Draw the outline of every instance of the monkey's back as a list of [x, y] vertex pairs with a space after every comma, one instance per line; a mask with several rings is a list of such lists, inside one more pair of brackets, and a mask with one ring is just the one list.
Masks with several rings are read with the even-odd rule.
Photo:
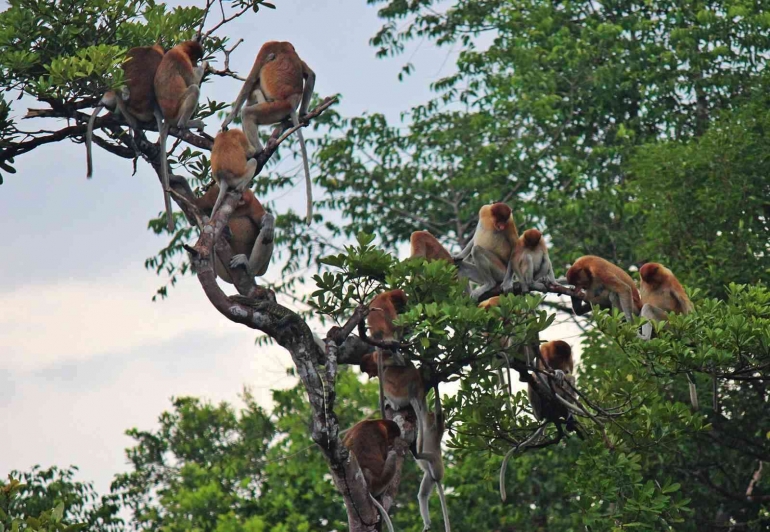
[[368, 468], [372, 473], [375, 478], [379, 478], [382, 474], [386, 457], [388, 453], [388, 444], [387, 435], [383, 433], [378, 420], [367, 420], [358, 423], [348, 431], [343, 442], [356, 457], [360, 466]]
[[165, 54], [159, 65], [154, 81], [155, 97], [165, 119], [169, 121], [175, 121], [179, 119], [180, 100], [181, 96], [193, 81], [193, 69], [191, 60], [180, 48], [174, 47]]
[[158, 45], [153, 46], [135, 47], [129, 50], [126, 55], [127, 60], [122, 66], [129, 92], [128, 108], [137, 119], [144, 122], [152, 121], [154, 115], [155, 97], [154, 84], [155, 76], [164, 54], [162, 48]]
[[[656, 289], [652, 288], [648, 283], [642, 282], [640, 289], [641, 300], [643, 304], [649, 304], [669, 312], [673, 312], [679, 314], [687, 314], [692, 311], [693, 307], [684, 290], [678, 280], [669, 278], [664, 284]], [[679, 299], [672, 294], [676, 291]], [[679, 304], [681, 299], [684, 304]]]
[[245, 173], [247, 160], [246, 149], [248, 145], [248, 141], [244, 133], [238, 129], [232, 129], [218, 133], [215, 138], [211, 154], [211, 166], [214, 177], [217, 182], [223, 179], [227, 181], [236, 179]]
[[275, 54], [275, 58], [265, 63], [260, 72], [259, 84], [262, 91], [268, 100], [276, 100], [295, 99], [298, 106], [303, 91], [304, 83], [302, 62], [291, 43], [273, 41], [265, 44], [260, 50], [257, 61], [267, 60], [270, 54]]

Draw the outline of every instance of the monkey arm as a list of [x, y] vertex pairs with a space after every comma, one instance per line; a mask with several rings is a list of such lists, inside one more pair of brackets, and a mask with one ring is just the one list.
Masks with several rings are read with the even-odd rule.
[[221, 129], [225, 130], [229, 124], [235, 117], [238, 113], [243, 105], [254, 89], [258, 87], [259, 74], [266, 61], [262, 60], [258, 56], [253, 65], [251, 70], [240, 91], [235, 101], [232, 105], [231, 111], [222, 123]]
[[572, 296], [571, 298], [572, 308], [576, 315], [582, 316], [591, 311], [591, 304], [588, 302], [576, 297]]
[[398, 464], [398, 456], [395, 450], [391, 449], [388, 454], [383, 467], [382, 472], [379, 478], [371, 478], [372, 482], [369, 484], [371, 495], [378, 496], [380, 495], [386, 490], [396, 473]]
[[260, 276], [264, 275], [271, 260], [274, 247], [274, 216], [266, 212], [262, 218], [261, 229], [253, 247], [249, 259], [249, 271], [255, 276]]
[[472, 250], [474, 246], [474, 242], [473, 237], [468, 243], [464, 249], [457, 255], [452, 258], [456, 262], [467, 259], [466, 258], [470, 255]]
[[[508, 262], [503, 280], [501, 285], [501, 289], [503, 293], [509, 293], [513, 291], [513, 278], [514, 270], [512, 257], [510, 257]], [[531, 261], [531, 257], [527, 257]]]
[[299, 111], [299, 116], [301, 117], [307, 113], [314, 88], [316, 76], [312, 69], [302, 60], [302, 68], [303, 76], [305, 79], [303, 94]]

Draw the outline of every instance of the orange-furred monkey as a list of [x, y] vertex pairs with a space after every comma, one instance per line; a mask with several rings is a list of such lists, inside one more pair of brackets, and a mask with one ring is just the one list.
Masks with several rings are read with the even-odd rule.
[[122, 115], [132, 130], [136, 132], [139, 128], [139, 124], [153, 121], [156, 102], [153, 84], [155, 75], [164, 55], [164, 49], [158, 44], [151, 46], [130, 48], [126, 54], [126, 61], [122, 64], [126, 85], [119, 94], [113, 91], [109, 91], [104, 94], [89, 120], [87, 127], [85, 141], [87, 153], [87, 177], [91, 177], [93, 173], [92, 152], [92, 139], [94, 123], [101, 108], [106, 108], [113, 112]]
[[[640, 292], [642, 304], [641, 316], [650, 320], [661, 321], [666, 319], [667, 313], [686, 314], [690, 313], [694, 308], [682, 286], [670, 270], [658, 263], [646, 263], [641, 267], [640, 272], [641, 281]], [[652, 337], [653, 328], [651, 323], [646, 323], [642, 329], [642, 337], [647, 340]]]
[[[650, 340], [653, 335], [653, 324], [649, 321], [666, 321], [668, 313], [685, 314], [692, 312], [694, 308], [684, 289], [672, 272], [667, 268], [658, 263], [646, 263], [641, 267], [640, 272], [641, 281], [640, 290], [642, 305], [641, 316], [650, 320], [642, 326], [640, 337], [644, 340]], [[699, 403], [693, 375], [688, 372], [687, 376], [691, 403], [695, 410], [699, 410]]]
[[[244, 267], [250, 276], [261, 276], [265, 274], [271, 259], [274, 245], [274, 216], [265, 210], [259, 201], [250, 189], [246, 188], [242, 193], [242, 197], [230, 218], [228, 224], [231, 236], [229, 241], [233, 254], [229, 268]], [[195, 201], [196, 206], [205, 213], [210, 213], [219, 194], [218, 186], [214, 185], [201, 197]], [[233, 283], [229, 270], [215, 254], [215, 271], [218, 277], [228, 283]], [[172, 176], [172, 180], [175, 184], [181, 179], [176, 176]]]
[[471, 297], [477, 300], [485, 293], [501, 284], [501, 289], [505, 292], [511, 291], [513, 287], [513, 267], [512, 256], [518, 244], [519, 236], [512, 215], [512, 209], [504, 203], [495, 203], [481, 207], [479, 214], [479, 221], [473, 237], [466, 247], [453, 259], [458, 263], [459, 273], [481, 285], [471, 292]]
[[453, 259], [451, 255], [429, 231], [416, 231], [411, 234], [410, 241], [411, 253], [410, 258], [422, 257], [430, 261], [435, 260], [443, 260], [453, 264]]
[[240, 129], [234, 129], [227, 131], [220, 131], [215, 138], [211, 154], [211, 166], [213, 178], [219, 186], [220, 192], [212, 211], [211, 216], [215, 215], [225, 195], [229, 189], [242, 190], [246, 188], [255, 174], [257, 166], [256, 159], [251, 158], [254, 154], [254, 149], [249, 143], [245, 134]]
[[363, 474], [370, 493], [371, 500], [380, 513], [390, 532], [394, 532], [393, 526], [385, 510], [375, 498], [379, 496], [387, 490], [397, 470], [397, 453], [393, 448], [394, 440], [400, 436], [400, 429], [394, 421], [384, 420], [369, 420], [361, 421], [350, 429], [344, 438], [343, 443], [355, 457]]
[[513, 268], [520, 280], [523, 294], [528, 292], [534, 283], [542, 281], [551, 284], [556, 284], [555, 277], [545, 241], [541, 232], [536, 229], [529, 229], [522, 234], [513, 257]]
[[[603, 308], [615, 307], [623, 311], [627, 321], [631, 321], [634, 315], [639, 315], [641, 308], [641, 301], [639, 293], [633, 280], [628, 273], [603, 258], [588, 255], [578, 258], [567, 272], [567, 282], [574, 286], [585, 290], [587, 302], [599, 305]], [[577, 315], [582, 315], [590, 310], [590, 304], [573, 296], [572, 301], [573, 308]]]
[[[258, 132], [258, 126], [278, 123], [290, 118], [294, 127], [299, 126], [299, 117], [307, 113], [315, 82], [315, 73], [300, 59], [291, 43], [286, 42], [271, 41], [264, 44], [260, 50], [249, 74], [228, 115], [221, 126], [224, 131], [246, 102], [241, 115], [244, 132], [257, 153], [263, 151]], [[301, 128], [297, 132], [302, 153], [307, 191], [307, 224], [312, 221], [312, 192], [307, 150]]]
[[191, 126], [201, 128], [202, 122], [191, 123], [190, 119], [197, 108], [200, 94], [199, 86], [209, 64], [205, 61], [196, 67], [196, 63], [203, 58], [203, 48], [198, 41], [191, 40], [180, 43], [165, 54], [157, 70], [154, 81], [154, 87], [157, 104], [155, 115], [159, 131], [159, 140], [161, 164], [161, 174], [167, 220], [167, 228], [171, 233], [174, 229], [174, 224], [170, 199], [168, 192], [169, 178], [166, 144], [169, 128], [173, 125], [181, 129]]

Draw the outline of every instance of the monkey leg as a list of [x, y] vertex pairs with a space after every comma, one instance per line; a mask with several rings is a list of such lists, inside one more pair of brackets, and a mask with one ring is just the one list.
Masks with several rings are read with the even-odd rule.
[[625, 317], [627, 322], [632, 322], [634, 314], [633, 308], [634, 310], [632, 292], [630, 287], [624, 285], [618, 290], [610, 288], [609, 297], [612, 306], [621, 310]]
[[272, 257], [274, 246], [274, 216], [269, 213], [265, 213], [262, 218], [261, 228], [250, 255], [248, 258], [243, 254], [238, 254], [233, 256], [230, 263], [230, 268], [241, 267], [245, 267], [251, 276], [261, 276], [265, 274]]
[[579, 298], [573, 296], [571, 298], [572, 308], [576, 315], [582, 316], [591, 311], [591, 307], [590, 303], [583, 300]]
[[528, 293], [533, 282], [533, 278], [534, 266], [532, 256], [527, 253], [524, 258], [523, 264], [520, 265], [520, 271], [516, 272], [521, 282], [521, 287], [522, 293]]
[[180, 129], [184, 129], [188, 127], [188, 122], [197, 109], [200, 93], [200, 88], [196, 85], [189, 85], [180, 99], [180, 107], [179, 107], [177, 127]]
[[485, 293], [496, 287], [504, 278], [504, 269], [500, 260], [491, 252], [479, 246], [474, 246], [471, 253], [479, 277], [482, 282], [480, 286], [475, 289], [471, 292], [471, 298], [477, 300]]
[[389, 486], [397, 470], [397, 454], [395, 450], [391, 449], [388, 454], [383, 467], [381, 476], [377, 479], [372, 479], [372, 483], [368, 485], [373, 495], [378, 496], [382, 494]]
[[243, 130], [252, 146], [256, 148], [258, 153], [264, 150], [258, 135], [258, 126], [261, 124], [271, 124], [280, 122], [290, 116], [294, 109], [291, 102], [287, 100], [275, 100], [277, 101], [265, 102], [244, 106], [241, 114]]
[[638, 337], [646, 341], [651, 340], [654, 330], [652, 321], [664, 321], [667, 317], [667, 313], [662, 309], [650, 304], [644, 304], [640, 312], [641, 317], [650, 320], [642, 325], [642, 330]]
[[429, 511], [429, 500], [436, 482], [431, 477], [428, 469], [425, 469], [422, 481], [421, 482], [418, 494], [418, 500], [420, 512], [424, 525], [423, 530], [430, 530], [431, 526], [431, 521]]

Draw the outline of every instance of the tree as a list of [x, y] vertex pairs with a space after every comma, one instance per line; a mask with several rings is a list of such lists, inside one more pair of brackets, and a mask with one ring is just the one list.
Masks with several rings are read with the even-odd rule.
[[[309, 402], [310, 436], [327, 462], [332, 482], [346, 504], [349, 530], [372, 530], [378, 521], [359, 468], [342, 443], [343, 418], [353, 386], [344, 365], [356, 365], [374, 346], [362, 327], [372, 295], [388, 287], [405, 289], [410, 301], [399, 322], [409, 333], [400, 346], [419, 366], [428, 388], [459, 380], [459, 393], [445, 400], [455, 476], [448, 475], [450, 511], [458, 529], [618, 530], [633, 527], [649, 530], [761, 530], [770, 520], [762, 463], [770, 458], [766, 385], [770, 339], [767, 203], [765, 110], [768, 5], [739, 2], [629, 2], [457, 1], [452, 4], [374, 0], [386, 24], [373, 40], [383, 55], [400, 52], [416, 36], [462, 47], [457, 74], [436, 83], [437, 99], [411, 110], [405, 131], [376, 114], [347, 120], [325, 110], [334, 101], [328, 98], [304, 119], [329, 128], [317, 151], [318, 183], [327, 191], [319, 206], [342, 213], [343, 223], [325, 220], [323, 234], [303, 231], [294, 215], [277, 221], [290, 255], [281, 289], [292, 289], [300, 264], [321, 263], [311, 303], [315, 314], [341, 324], [328, 330], [321, 349], [302, 316], [276, 303], [274, 294], [237, 269], [232, 272], [239, 296], [227, 296], [218, 285], [212, 265], [214, 252], [227, 264], [231, 253], [223, 231], [239, 195], [231, 194], [187, 251], [208, 300], [228, 319], [264, 333], [289, 351]], [[508, 360], [521, 380], [533, 382], [532, 371], [522, 355], [555, 320], [540, 295], [505, 295], [501, 306], [486, 312], [467, 296], [452, 264], [398, 261], [389, 252], [415, 229], [431, 229], [447, 244], [464, 244], [471, 236], [479, 206], [491, 200], [513, 203], [518, 225], [547, 227], [558, 275], [567, 261], [591, 252], [628, 267], [654, 258], [671, 266], [692, 287], [697, 313], [672, 319], [652, 342], [639, 341], [635, 324], [595, 308], [593, 326], [586, 332], [576, 411], [587, 437], [584, 441], [533, 419], [524, 393], [510, 398], [496, 375], [506, 371], [498, 340], [511, 338]], [[344, 516], [320, 507], [332, 494], [315, 463], [307, 477], [268, 476], [260, 458], [276, 435], [272, 422], [252, 404], [240, 419], [230, 409], [179, 399], [157, 433], [132, 432], [138, 443], [130, 454], [135, 470], [117, 480], [115, 487], [134, 513], [137, 528], [230, 530], [341, 527]], [[13, 158], [46, 143], [83, 135], [85, 114], [104, 87], [94, 80], [120, 81], [115, 53], [164, 35], [178, 40], [205, 26], [207, 9], [179, 9], [165, 16], [162, 5], [116, 2], [106, 17], [89, 6], [73, 21], [44, 5], [15, 3], [1, 16], [4, 84], [50, 105], [30, 116], [72, 119], [77, 125], [19, 140], [14, 123], [3, 124], [3, 168], [7, 173]], [[149, 266], [161, 269], [203, 222], [189, 186], [174, 186], [174, 197], [189, 222]], [[191, 145], [177, 157], [196, 183], [208, 178], [210, 139], [184, 131], [176, 136]], [[382, 498], [405, 530], [416, 526], [414, 502], [398, 503], [410, 479], [404, 474]], [[502, 507], [488, 487], [503, 454], [514, 452], [508, 484], [515, 496]], [[98, 141], [118, 156], [133, 157], [133, 149], [114, 116], [98, 122], [114, 134], [116, 144]], [[213, 34], [228, 19], [226, 15], [203, 35], [207, 50], [226, 55], [231, 49]], [[261, 171], [289, 132], [278, 128], [258, 162]], [[136, 147], [158, 170], [157, 147], [140, 134]], [[410, 413], [387, 411], [401, 425], [406, 442], [415, 438]], [[304, 512], [292, 512], [287, 494], [314, 493]], [[702, 408], [688, 407], [688, 380], [695, 383]], [[270, 3], [243, 3], [234, 6], [236, 16]], [[494, 31], [492, 45], [481, 50], [474, 38]], [[210, 117], [224, 107], [211, 101], [199, 114]], [[546, 432], [537, 445], [523, 445], [540, 429]], [[245, 449], [246, 438], [262, 443], [257, 449]], [[97, 32], [99, 47], [83, 37]], [[73, 38], [56, 47], [63, 32]], [[299, 472], [292, 461], [285, 475]], [[257, 192], [268, 187], [260, 177]]]
[[0, 529], [7, 530], [74, 531], [81, 530], [108, 532], [121, 530], [123, 520], [118, 516], [119, 508], [117, 497], [112, 495], [98, 497], [91, 483], [84, 483], [72, 480], [78, 468], [60, 469], [56, 467], [45, 469], [35, 466], [28, 472], [11, 471], [7, 482], [0, 484]]

